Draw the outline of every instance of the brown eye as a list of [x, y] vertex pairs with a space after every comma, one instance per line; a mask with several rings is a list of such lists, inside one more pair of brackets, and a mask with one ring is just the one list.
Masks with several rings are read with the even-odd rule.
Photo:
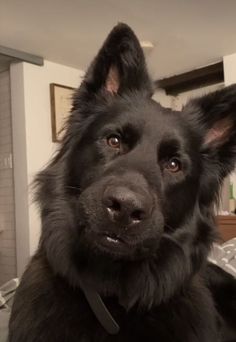
[[115, 135], [111, 135], [113, 136], [109, 136], [107, 139], [107, 143], [110, 147], [115, 149], [119, 149], [121, 144], [121, 140], [119, 136]]
[[166, 169], [171, 172], [175, 173], [181, 170], [181, 162], [176, 158], [172, 158], [168, 160], [165, 164], [165, 169]]

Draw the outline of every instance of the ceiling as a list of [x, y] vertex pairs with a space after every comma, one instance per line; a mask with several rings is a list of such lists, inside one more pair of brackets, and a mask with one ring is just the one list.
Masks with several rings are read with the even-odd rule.
[[118, 22], [126, 22], [134, 29], [140, 40], [151, 40], [155, 46], [153, 50], [147, 53], [148, 66], [154, 79], [161, 78], [191, 70], [221, 60], [223, 56], [236, 52], [236, 0], [168, 0], [66, 0], [0, 0], [0, 45], [20, 50], [43, 57], [49, 60], [84, 70], [98, 50], [106, 36], [114, 25]]

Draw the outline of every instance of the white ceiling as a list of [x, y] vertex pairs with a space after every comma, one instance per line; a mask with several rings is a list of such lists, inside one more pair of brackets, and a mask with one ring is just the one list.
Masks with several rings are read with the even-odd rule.
[[133, 28], [140, 40], [151, 40], [155, 46], [154, 50], [147, 56], [149, 67], [154, 79], [161, 78], [186, 71], [221, 60], [223, 56], [236, 52], [236, 0], [230, 0], [108, 0], [0, 0], [0, 45], [20, 50], [41, 56], [49, 60], [82, 69], [84, 70], [94, 56], [108, 33], [117, 22], [125, 22]]

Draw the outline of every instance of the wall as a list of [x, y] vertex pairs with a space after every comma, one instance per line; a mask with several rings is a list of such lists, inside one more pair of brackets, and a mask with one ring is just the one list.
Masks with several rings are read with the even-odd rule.
[[14, 208], [13, 174], [12, 165], [12, 134], [11, 117], [10, 94], [10, 79], [9, 70], [0, 73], [0, 285], [16, 276], [16, 270], [15, 233]]
[[235, 54], [229, 55], [224, 57], [223, 59], [224, 69], [224, 73], [225, 85], [227, 86], [231, 84], [236, 83], [236, 52]]
[[209, 93], [217, 90], [224, 87], [224, 83], [220, 83], [216, 84], [199, 88], [181, 93], [174, 97], [173, 96], [172, 103], [172, 108], [176, 110], [181, 110], [184, 105], [190, 100], [193, 98], [200, 97]]
[[176, 96], [166, 95], [166, 93], [164, 89], [157, 89], [154, 94], [152, 98], [156, 101], [160, 103], [163, 107], [171, 108], [177, 110], [181, 110], [182, 106], [185, 105], [188, 100], [195, 97], [204, 95], [212, 91], [214, 91], [224, 86], [223, 82], [218, 84], [216, 84], [209, 86], [203, 87], [189, 91], [183, 92]]
[[157, 89], [152, 97], [153, 99], [159, 103], [164, 107], [170, 108], [172, 107], [172, 103], [173, 97], [171, 96], [166, 95], [166, 93], [164, 89], [158, 88], [160, 89]]
[[77, 87], [81, 81], [83, 75], [83, 71], [47, 61], [46, 60], [44, 66], [41, 67], [26, 63], [12, 64], [10, 69], [11, 79], [12, 107], [13, 143], [14, 169], [15, 191], [16, 237], [17, 247], [17, 275], [21, 275], [29, 258], [35, 251], [37, 247], [40, 234], [40, 221], [36, 206], [32, 201], [32, 197], [30, 186], [35, 175], [38, 171], [44, 167], [56, 149], [56, 144], [52, 143], [51, 132], [51, 121], [50, 102], [49, 83], [56, 83], [73, 87]]

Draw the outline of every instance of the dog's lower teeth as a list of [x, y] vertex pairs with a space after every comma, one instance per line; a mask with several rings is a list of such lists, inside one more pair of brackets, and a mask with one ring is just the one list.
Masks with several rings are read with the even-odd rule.
[[108, 242], [118, 243], [120, 241], [114, 238], [112, 238], [108, 236], [106, 238]]

